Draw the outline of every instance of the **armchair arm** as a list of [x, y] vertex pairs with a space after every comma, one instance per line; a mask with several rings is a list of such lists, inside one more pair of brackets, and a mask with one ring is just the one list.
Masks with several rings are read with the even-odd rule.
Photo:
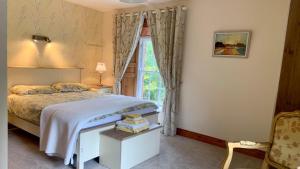
[[224, 162], [223, 167], [223, 169], [229, 169], [230, 164], [232, 159], [234, 147], [235, 148], [254, 149], [262, 150], [266, 152], [270, 144], [268, 143], [259, 143], [248, 141], [241, 141], [239, 142], [227, 142], [227, 157]]

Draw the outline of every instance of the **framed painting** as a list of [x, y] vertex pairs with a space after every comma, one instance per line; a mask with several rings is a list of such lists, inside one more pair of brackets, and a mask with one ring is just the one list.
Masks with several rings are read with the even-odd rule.
[[214, 35], [214, 41], [213, 56], [218, 57], [222, 57], [241, 58], [247, 58], [248, 51], [249, 49], [251, 32], [249, 31], [231, 31], [229, 32], [215, 32]]

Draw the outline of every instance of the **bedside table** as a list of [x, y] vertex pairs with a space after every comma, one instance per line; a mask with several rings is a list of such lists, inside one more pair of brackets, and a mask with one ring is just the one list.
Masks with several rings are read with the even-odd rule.
[[94, 85], [88, 85], [93, 89], [91, 90], [96, 91], [101, 94], [112, 94], [113, 92], [113, 86], [103, 85], [104, 86]]

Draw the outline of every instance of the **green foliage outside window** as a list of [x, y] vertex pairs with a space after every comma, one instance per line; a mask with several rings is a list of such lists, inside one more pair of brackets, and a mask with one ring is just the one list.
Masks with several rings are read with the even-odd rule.
[[154, 101], [160, 106], [162, 106], [165, 95], [165, 90], [163, 82], [157, 65], [153, 49], [152, 42], [150, 41], [146, 41], [145, 48], [144, 63], [144, 67], [143, 86], [143, 98], [146, 99]]

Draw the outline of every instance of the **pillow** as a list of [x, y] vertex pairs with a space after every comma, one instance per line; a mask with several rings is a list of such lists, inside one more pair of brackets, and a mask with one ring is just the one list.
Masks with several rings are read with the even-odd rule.
[[10, 91], [11, 93], [21, 95], [26, 95], [43, 94], [51, 94], [57, 92], [54, 89], [49, 86], [45, 85], [36, 86], [32, 85], [16, 85], [12, 87], [11, 86]]
[[79, 83], [54, 83], [56, 84], [52, 84], [52, 87], [57, 90], [61, 92], [77, 92], [86, 91], [90, 89], [87, 85]]

